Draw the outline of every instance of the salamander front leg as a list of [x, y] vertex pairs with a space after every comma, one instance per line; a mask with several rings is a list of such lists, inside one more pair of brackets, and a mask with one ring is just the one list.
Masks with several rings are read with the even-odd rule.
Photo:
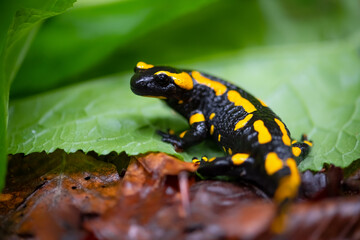
[[179, 134], [179, 136], [175, 135], [176, 134], [166, 133], [161, 131], [157, 131], [157, 132], [161, 137], [162, 135], [162, 141], [170, 143], [175, 147], [176, 151], [181, 151], [193, 145], [195, 145], [201, 142], [206, 138], [208, 133], [208, 129], [205, 122], [205, 118], [203, 114], [201, 112], [197, 111], [190, 116], [189, 122], [191, 127], [189, 130], [186, 130]]
[[295, 140], [292, 141], [292, 151], [294, 156], [295, 156], [298, 163], [305, 159], [307, 155], [308, 155], [310, 151], [312, 146], [313, 146], [312, 141], [310, 141], [308, 140], [306, 135], [304, 134], [303, 134], [300, 142], [299, 142]]

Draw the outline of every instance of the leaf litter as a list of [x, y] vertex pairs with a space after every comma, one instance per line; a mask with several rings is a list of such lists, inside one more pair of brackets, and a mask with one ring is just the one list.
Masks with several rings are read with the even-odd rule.
[[[146, 239], [270, 239], [274, 237], [268, 229], [275, 214], [275, 207], [271, 200], [257, 187], [247, 182], [229, 182], [213, 180], [200, 181], [194, 173], [197, 167], [190, 163], [184, 162], [163, 153], [152, 153], [129, 158], [124, 154], [113, 153], [105, 156], [99, 156], [94, 152], [86, 154], [80, 151], [68, 155], [60, 149], [51, 154], [35, 153], [25, 156], [21, 154], [11, 155], [9, 159], [10, 171], [7, 177], [7, 185], [0, 198], [1, 237], [5, 239]], [[331, 238], [352, 239], [360, 239], [360, 209], [359, 182], [360, 170], [356, 171], [345, 178], [342, 169], [329, 166], [318, 173], [307, 171], [302, 174], [302, 184], [298, 200], [291, 207], [287, 227], [283, 235], [284, 239], [327, 239]]]

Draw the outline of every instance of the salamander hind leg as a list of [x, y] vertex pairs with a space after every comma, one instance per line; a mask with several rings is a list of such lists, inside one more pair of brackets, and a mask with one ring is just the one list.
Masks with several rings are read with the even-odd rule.
[[200, 160], [196, 158], [193, 159], [193, 162], [199, 164], [199, 167], [197, 171], [198, 174], [205, 178], [211, 178], [223, 176], [230, 177], [241, 177], [247, 175], [247, 170], [251, 168], [255, 160], [246, 153], [237, 153], [230, 156], [220, 157], [216, 157], [208, 159], [207, 157], [202, 157]]
[[306, 135], [304, 133], [301, 138], [301, 141], [299, 142], [295, 140], [292, 141], [292, 151], [294, 156], [295, 156], [298, 163], [305, 159], [309, 153], [313, 145], [312, 141], [310, 141], [308, 140]]

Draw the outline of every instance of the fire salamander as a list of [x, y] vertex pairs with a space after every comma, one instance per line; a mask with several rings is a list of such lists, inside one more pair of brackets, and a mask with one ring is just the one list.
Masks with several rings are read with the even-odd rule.
[[[199, 143], [209, 136], [229, 155], [222, 157], [217, 157], [196, 159], [192, 161], [200, 165], [197, 171], [201, 176], [208, 178], [222, 176], [244, 179], [255, 183], [259, 186], [268, 194], [273, 197], [278, 206], [288, 205], [289, 201], [296, 197], [301, 180], [295, 159], [300, 161], [309, 153], [312, 143], [303, 134], [302, 141], [297, 141], [292, 139], [286, 126], [278, 116], [261, 100], [242, 89], [230, 83], [216, 77], [196, 71], [188, 70], [182, 70], [170, 67], [150, 65], [140, 61], [135, 68], [135, 73], [131, 80], [131, 90], [137, 95], [160, 98], [189, 121], [190, 129], [184, 131], [177, 135], [159, 131], [163, 141], [170, 143], [179, 151]], [[284, 221], [280, 216], [279, 222]]]

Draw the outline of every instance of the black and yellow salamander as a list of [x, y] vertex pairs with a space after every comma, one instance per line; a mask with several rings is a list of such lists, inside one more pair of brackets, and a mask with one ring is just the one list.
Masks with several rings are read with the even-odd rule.
[[156, 66], [140, 62], [135, 66], [135, 72], [131, 80], [131, 90], [137, 95], [160, 98], [189, 121], [190, 129], [184, 131], [177, 135], [159, 131], [163, 141], [171, 143], [178, 151], [199, 143], [209, 136], [229, 155], [222, 157], [194, 159], [199, 165], [197, 172], [202, 176], [208, 178], [223, 176], [242, 179], [253, 182], [259, 186], [268, 194], [273, 197], [278, 206], [285, 205], [292, 199], [296, 197], [301, 180], [295, 159], [299, 161], [309, 153], [312, 143], [303, 136], [301, 141], [292, 140], [290, 133], [286, 126], [282, 121], [264, 102], [242, 89], [230, 83], [216, 77], [196, 71], [179, 69], [163, 66]]

